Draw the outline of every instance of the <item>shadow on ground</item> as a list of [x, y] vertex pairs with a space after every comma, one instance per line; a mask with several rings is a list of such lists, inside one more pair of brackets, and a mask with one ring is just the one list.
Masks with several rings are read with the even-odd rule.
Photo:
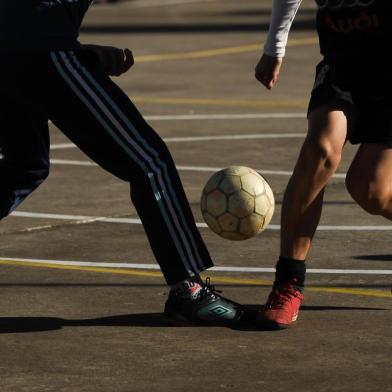
[[[55, 317], [0, 317], [0, 333], [4, 334], [8, 333], [17, 333], [38, 332], [62, 329], [64, 327], [158, 327], [208, 327], [208, 325], [183, 324], [179, 325], [166, 318], [163, 313], [141, 313], [137, 314], [118, 315], [91, 319], [79, 319], [71, 320]], [[234, 326], [230, 326], [231, 329], [247, 331], [248, 330], [263, 330], [262, 326], [256, 327], [255, 322], [257, 312], [263, 308], [259, 305], [244, 305], [246, 309], [246, 314], [242, 321]], [[381, 308], [351, 307], [324, 306], [302, 306], [302, 311], [367, 311], [388, 310]], [[214, 327], [214, 325], [209, 325], [209, 327]]]
[[385, 254], [383, 255], [364, 255], [354, 256], [353, 258], [357, 260], [376, 261], [392, 261], [392, 255], [390, 254]]

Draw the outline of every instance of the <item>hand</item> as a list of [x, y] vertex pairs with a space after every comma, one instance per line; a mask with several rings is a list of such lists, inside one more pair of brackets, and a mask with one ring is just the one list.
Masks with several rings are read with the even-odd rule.
[[129, 49], [121, 49], [114, 47], [109, 46], [91, 45], [83, 45], [83, 48], [95, 53], [101, 66], [108, 75], [113, 76], [119, 76], [124, 73], [128, 71], [134, 64], [134, 59], [132, 53]]
[[273, 57], [265, 54], [264, 53], [256, 66], [255, 71], [255, 75], [256, 79], [262, 83], [268, 90], [272, 89], [277, 82], [280, 71], [281, 66], [283, 61], [282, 58]]

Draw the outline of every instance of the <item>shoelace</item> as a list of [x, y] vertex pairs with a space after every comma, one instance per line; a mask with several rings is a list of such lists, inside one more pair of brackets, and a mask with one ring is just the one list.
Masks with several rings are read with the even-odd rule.
[[280, 288], [276, 289], [272, 292], [268, 301], [268, 305], [267, 306], [270, 310], [272, 307], [277, 308], [282, 308], [285, 302], [289, 301], [294, 297], [298, 297], [298, 295], [297, 291], [293, 289], [288, 287], [283, 287], [285, 288]]
[[215, 298], [220, 295], [217, 293], [221, 293], [221, 291], [216, 289], [214, 285], [211, 284], [210, 279], [211, 278], [207, 277], [203, 286], [202, 284], [202, 288], [199, 293], [198, 297], [201, 299], [205, 297], [208, 297]]

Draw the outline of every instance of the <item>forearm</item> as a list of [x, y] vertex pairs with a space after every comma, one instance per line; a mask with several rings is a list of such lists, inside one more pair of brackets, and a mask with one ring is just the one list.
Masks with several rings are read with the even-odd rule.
[[284, 56], [289, 33], [293, 21], [302, 0], [273, 0], [273, 5], [270, 24], [266, 42], [264, 48], [264, 53], [270, 56], [280, 58]]
[[119, 76], [127, 71], [131, 68], [134, 63], [132, 52], [128, 48], [122, 49], [110, 46], [104, 46], [92, 44], [81, 44], [81, 49], [95, 53], [98, 62], [102, 68], [108, 75], [113, 76]]

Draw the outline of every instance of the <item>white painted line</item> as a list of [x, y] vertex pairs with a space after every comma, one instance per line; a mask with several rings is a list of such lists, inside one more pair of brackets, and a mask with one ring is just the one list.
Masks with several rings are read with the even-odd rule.
[[[302, 139], [307, 135], [304, 133], [271, 133], [267, 134], [253, 134], [231, 135], [190, 136], [178, 137], [174, 137], [162, 138], [167, 143], [189, 142], [210, 141], [235, 140], [246, 140], [269, 139], [283, 139], [298, 138]], [[58, 144], [52, 144], [50, 148], [54, 150], [77, 148], [76, 144], [70, 143], [60, 143]]]
[[128, 9], [141, 8], [156, 7], [167, 6], [187, 4], [192, 3], [205, 2], [218, 1], [216, 0], [152, 0], [148, 1], [144, 0], [135, 0], [131, 2], [121, 2], [117, 4], [96, 4], [96, 8], [99, 9], [106, 10], [113, 9], [115, 5], [118, 9]]
[[58, 144], [52, 144], [50, 147], [51, 150], [57, 150], [64, 149], [77, 148], [75, 144], [71, 143], [60, 143]]
[[[392, 275], [392, 270], [365, 270], [343, 269], [317, 269], [307, 268], [306, 272], [312, 274], [340, 274], [361, 275], [359, 274], [368, 275]], [[275, 273], [275, 268], [250, 267], [221, 267], [214, 267], [209, 270], [215, 271], [228, 272], [256, 272], [271, 273]]]
[[50, 162], [52, 164], [62, 165], [87, 166], [92, 166], [96, 167], [98, 166], [95, 162], [89, 161], [72, 160], [58, 159], [51, 159]]
[[[215, 172], [223, 169], [221, 168], [223, 167], [215, 167], [193, 166], [186, 166], [178, 165], [180, 166], [176, 166], [179, 171], [186, 171], [207, 172]], [[264, 175], [292, 176], [292, 171], [271, 170], [267, 170], [255, 169], [255, 170]], [[334, 174], [334, 178], [345, 178], [345, 174], [341, 173]]]
[[[306, 118], [306, 114], [302, 113], [247, 113], [243, 114], [201, 114], [179, 115], [155, 115], [145, 116], [145, 119], [149, 121], [190, 121], [195, 120], [199, 121], [204, 120], [232, 120], [255, 119], [281, 119], [302, 118]], [[202, 136], [201, 139], [194, 139], [197, 140], [229, 140], [230, 136], [235, 138], [233, 140], [241, 138], [241, 135], [223, 135], [218, 138], [215, 136]], [[51, 147], [52, 150], [73, 148], [77, 147], [71, 143], [60, 143], [58, 144], [52, 144]], [[270, 138], [274, 135], [278, 138], [282, 138], [285, 136], [279, 136], [279, 134], [272, 134], [269, 136], [263, 136], [263, 134], [257, 134], [255, 135], [243, 135], [243, 139], [260, 138]], [[182, 141], [193, 141], [191, 140], [186, 140], [186, 136], [179, 138], [169, 138], [163, 139], [167, 142]], [[290, 137], [302, 137], [306, 134], [293, 134], [289, 133]], [[298, 135], [296, 136], [290, 136], [292, 135]], [[176, 139], [182, 139], [180, 140], [174, 140]]]
[[235, 120], [258, 119], [306, 119], [306, 113], [295, 113], [251, 113], [229, 114], [200, 114], [170, 115], [147, 115], [143, 117], [149, 121], [191, 121], [198, 120], [196, 121], [209, 120]]
[[[86, 166], [98, 166], [96, 163], [89, 161], [72, 160], [56, 159], [51, 159], [51, 164], [65, 165]], [[194, 166], [187, 166], [179, 165], [176, 170], [183, 171], [210, 172], [214, 172], [218, 171], [222, 169], [222, 167], [216, 167]], [[292, 171], [271, 170], [259, 169], [255, 169], [260, 173], [266, 175], [288, 176], [292, 176]], [[332, 178], [345, 178], [347, 174], [341, 173], [335, 173]]]
[[382, 225], [378, 226], [366, 225], [357, 226], [349, 225], [341, 225], [337, 226], [333, 225], [320, 225], [317, 230], [320, 231], [391, 231], [392, 229], [392, 225]]
[[137, 218], [121, 218], [99, 217], [89, 216], [71, 215], [61, 214], [43, 213], [39, 213], [20, 211], [15, 211], [11, 213], [11, 216], [27, 218], [46, 219], [60, 220], [81, 221], [87, 221], [85, 222], [93, 221], [114, 223], [137, 224], [141, 224], [141, 220]]
[[[215, 172], [223, 169], [221, 168], [223, 167], [215, 167], [193, 166], [186, 166], [178, 165], [180, 166], [176, 166], [179, 171], [187, 171], [208, 172]], [[266, 175], [290, 176], [292, 175], [292, 171], [268, 170], [255, 169], [260, 173]], [[344, 178], [346, 174], [338, 174], [334, 174], [336, 178]]]
[[89, 216], [69, 215], [60, 214], [44, 213], [25, 212], [23, 211], [15, 211], [11, 213], [11, 216], [20, 217], [31, 218], [48, 219], [69, 220], [83, 220], [89, 219], [93, 218]]
[[222, 169], [222, 167], [214, 167], [196, 166], [188, 166], [178, 165], [180, 166], [176, 166], [177, 170], [182, 171], [189, 171], [208, 172], [214, 172], [218, 171]]
[[[10, 216], [19, 217], [45, 219], [70, 220], [92, 222], [94, 221], [111, 223], [134, 224], [142, 224], [139, 218], [121, 218], [99, 217], [90, 216], [68, 215], [45, 213], [40, 213], [21, 211], [14, 211]], [[319, 231], [392, 231], [392, 225], [376, 226], [372, 226], [368, 225], [364, 226], [344, 225], [319, 225], [317, 229]], [[266, 230], [280, 230], [280, 225], [269, 224]], [[208, 226], [204, 223], [200, 222], [195, 225], [200, 228], [205, 228]]]
[[[33, 259], [27, 258], [13, 258], [0, 257], [0, 260], [7, 261], [11, 261], [41, 264], [48, 264], [68, 266], [96, 267], [105, 268], [117, 268], [124, 269], [128, 268], [135, 269], [160, 270], [159, 265], [155, 264], [133, 263], [95, 262], [69, 261]], [[307, 273], [316, 274], [339, 274], [362, 275], [392, 275], [392, 270], [368, 270], [340, 269], [307, 269]], [[275, 273], [275, 268], [251, 267], [216, 266], [209, 269], [209, 271], [230, 272], [245, 272], [249, 273], [253, 272], [270, 273]]]
[[176, 142], [183, 142], [206, 141], [234, 140], [244, 140], [267, 139], [280, 139], [299, 138], [303, 138], [307, 135], [304, 133], [280, 133], [282, 134], [274, 133], [268, 134], [253, 134], [231, 135], [215, 135], [209, 136], [175, 137], [166, 138], [162, 139], [167, 143]]
[[303, 119], [307, 118], [305, 113], [249, 113], [247, 114], [201, 114], [179, 115], [153, 115], [145, 116], [145, 119], [151, 121], [187, 121], [198, 120], [196, 121], [205, 120], [232, 120], [255, 119], [297, 119], [295, 118]]

